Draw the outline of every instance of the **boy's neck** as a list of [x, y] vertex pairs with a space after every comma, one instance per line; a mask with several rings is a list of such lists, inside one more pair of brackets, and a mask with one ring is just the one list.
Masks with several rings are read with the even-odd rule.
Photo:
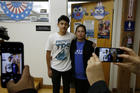
[[66, 32], [63, 32], [59, 31], [58, 34], [60, 34], [62, 36], [66, 34]]

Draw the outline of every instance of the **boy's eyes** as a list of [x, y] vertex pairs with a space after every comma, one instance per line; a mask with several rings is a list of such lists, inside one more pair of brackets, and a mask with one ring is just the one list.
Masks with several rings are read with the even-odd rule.
[[69, 24], [63, 23], [59, 23], [62, 25], [67, 25]]

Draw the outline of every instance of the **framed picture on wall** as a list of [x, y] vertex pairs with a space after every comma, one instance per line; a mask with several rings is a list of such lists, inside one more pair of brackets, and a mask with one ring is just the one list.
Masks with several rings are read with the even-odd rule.
[[47, 1], [0, 1], [0, 22], [16, 22], [14, 21], [19, 22], [49, 22], [49, 2]]
[[86, 37], [89, 38], [93, 38], [94, 36], [94, 21], [92, 20], [86, 20], [85, 19], [84, 24], [86, 27]]
[[109, 20], [103, 21], [105, 20], [100, 20], [98, 26], [98, 38], [100, 38], [109, 39], [110, 37], [110, 21]]

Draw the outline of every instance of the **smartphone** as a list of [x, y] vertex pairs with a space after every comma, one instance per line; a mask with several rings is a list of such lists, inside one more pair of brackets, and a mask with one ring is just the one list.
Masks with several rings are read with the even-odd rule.
[[124, 51], [118, 48], [108, 48], [100, 47], [96, 47], [95, 52], [95, 54], [99, 57], [100, 61], [105, 62], [121, 62], [124, 60], [122, 58], [118, 57], [119, 54], [123, 54], [124, 52]]
[[24, 63], [24, 47], [23, 43], [19, 42], [3, 42], [2, 44], [1, 42], [0, 51], [1, 49], [0, 55], [1, 53], [1, 84], [3, 88], [5, 88], [7, 83], [9, 80], [13, 80], [16, 84], [18, 82], [21, 77], [23, 71]]

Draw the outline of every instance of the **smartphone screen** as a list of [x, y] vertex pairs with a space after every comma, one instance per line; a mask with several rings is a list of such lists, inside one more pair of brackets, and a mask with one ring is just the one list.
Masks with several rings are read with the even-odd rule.
[[1, 70], [1, 81], [2, 87], [6, 87], [6, 83], [10, 80], [14, 80], [14, 81], [16, 84], [21, 77], [23, 71], [24, 61], [23, 47], [23, 43], [17, 42], [5, 42], [1, 44], [1, 67], [2, 65]]
[[99, 57], [100, 61], [107, 62], [121, 62], [124, 60], [122, 58], [118, 57], [118, 55], [123, 53], [123, 50], [122, 50], [118, 48], [107, 48], [97, 47], [95, 50], [96, 55]]

